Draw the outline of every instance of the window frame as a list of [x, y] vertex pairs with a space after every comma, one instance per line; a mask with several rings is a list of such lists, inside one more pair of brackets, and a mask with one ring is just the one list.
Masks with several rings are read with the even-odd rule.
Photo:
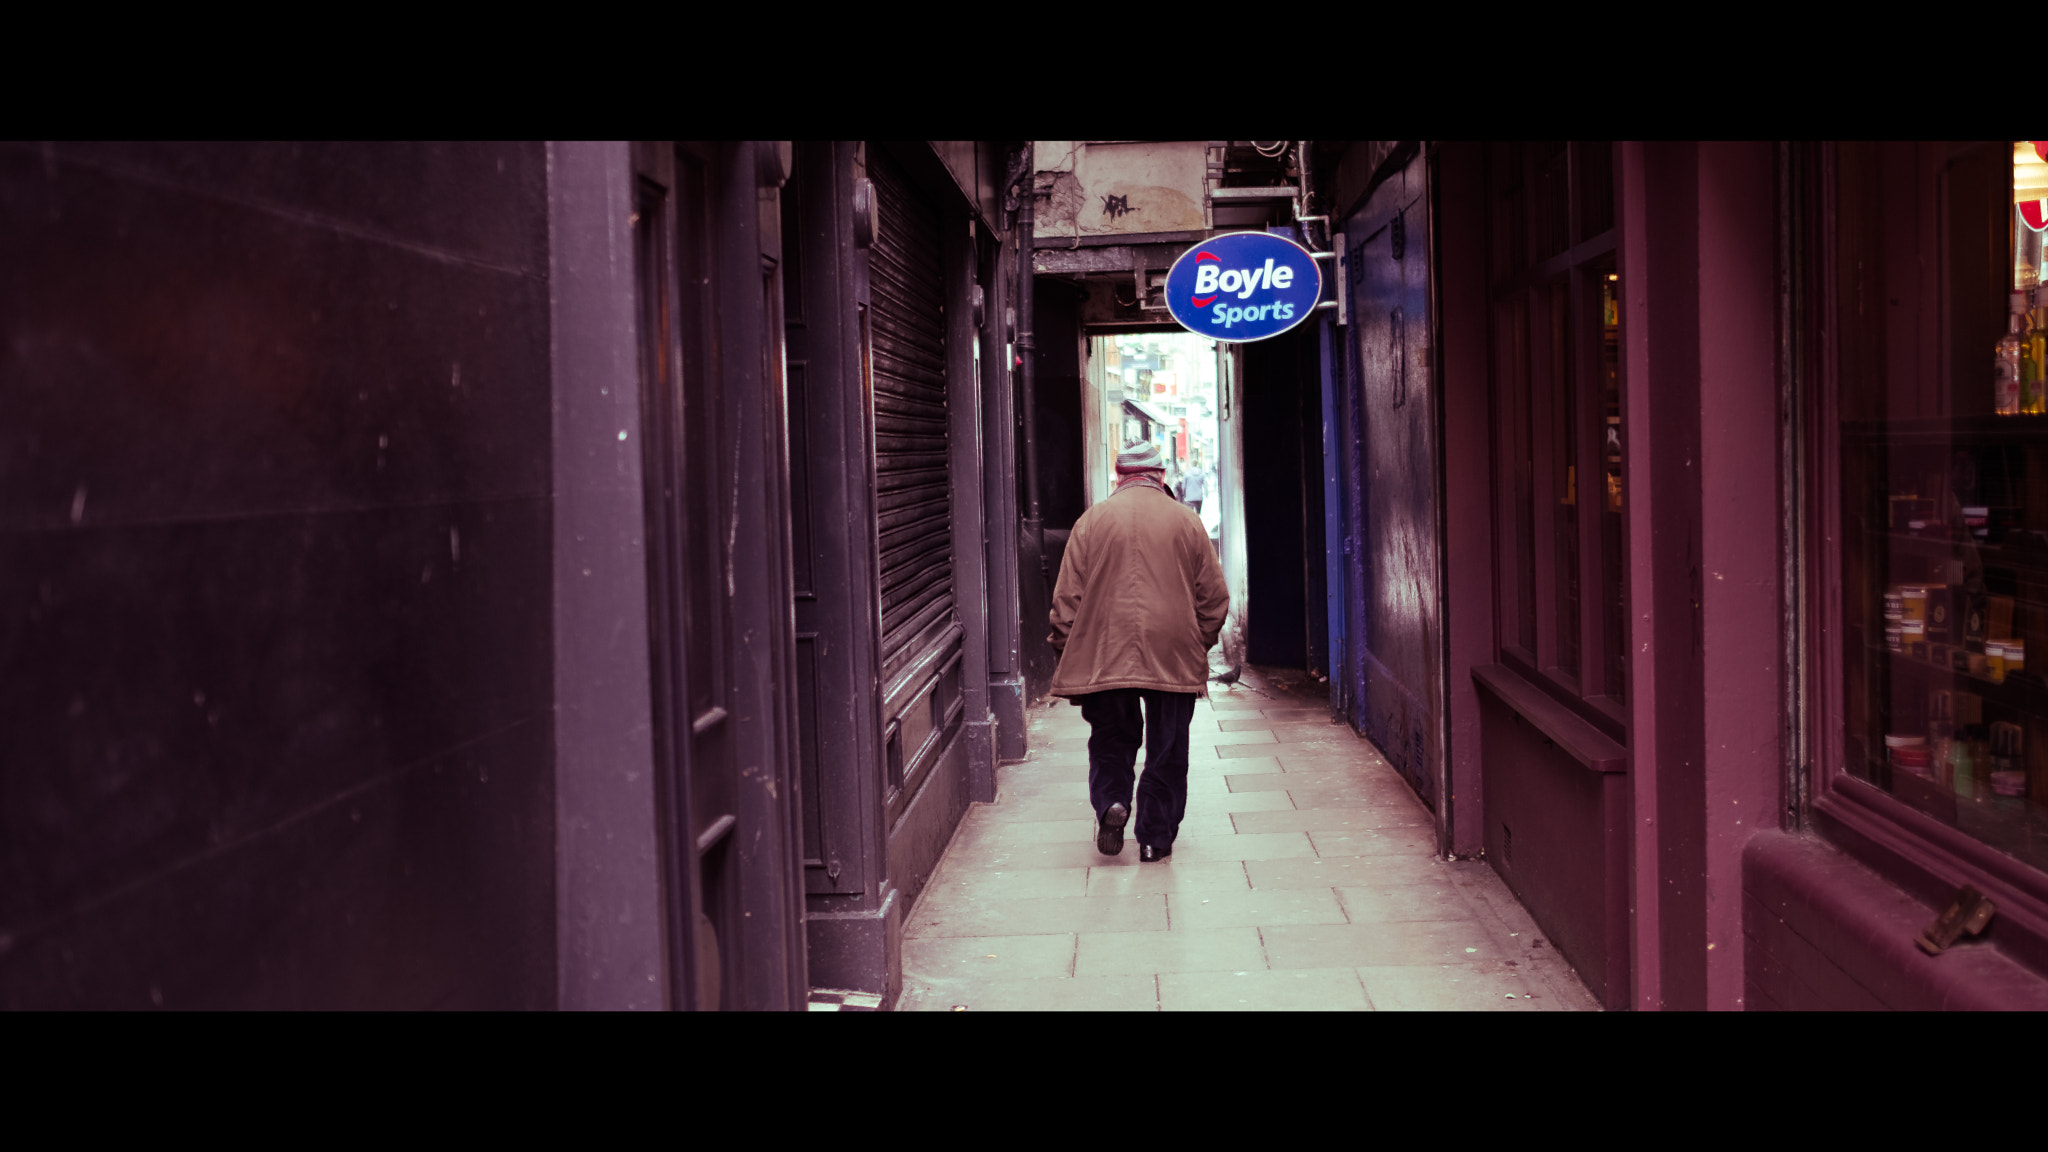
[[[1488, 378], [1492, 407], [1491, 449], [1496, 660], [1625, 745], [1629, 707], [1614, 688], [1628, 689], [1625, 661], [1619, 685], [1610, 684], [1606, 666], [1606, 616], [1602, 605], [1605, 412], [1599, 373], [1598, 275], [1627, 273], [1621, 267], [1618, 141], [1566, 141], [1563, 244], [1537, 260], [1531, 251], [1545, 228], [1542, 182], [1545, 160], [1538, 146], [1513, 142], [1490, 144], [1486, 152], [1488, 302]], [[1577, 579], [1577, 667], [1569, 668], [1559, 659], [1558, 516], [1563, 479], [1572, 478]], [[1603, 166], [1588, 164], [1589, 147], [1607, 147], [1608, 227], [1588, 235], [1589, 177]], [[1563, 286], [1566, 380], [1552, 374], [1551, 295]], [[1520, 530], [1516, 473], [1528, 467], [1529, 567], [1524, 573], [1516, 548]], [[1626, 309], [1617, 318], [1617, 409], [1626, 428]], [[1629, 533], [1624, 513], [1617, 544], [1622, 560], [1620, 623], [1627, 628]], [[1572, 461], [1556, 459], [1560, 410], [1570, 398]], [[1522, 602], [1533, 605], [1535, 649], [1522, 643]]]
[[[1831, 323], [1841, 304], [1840, 161], [1837, 143], [1787, 145], [1781, 178], [1782, 234], [1799, 233], [1792, 253], [1781, 253], [1781, 286], [1789, 295], [1780, 314], [1792, 319], [1793, 398], [1805, 427], [1794, 436], [1792, 465], [1800, 491], [1793, 513], [1800, 519], [1785, 536], [1797, 552], [1790, 560], [1801, 611], [1797, 637], [1806, 654], [1797, 670], [1799, 699], [1789, 702], [1797, 712], [1802, 753], [1788, 758], [1791, 827], [1809, 825], [1825, 839], [1928, 905], [1945, 906], [1960, 885], [1972, 884], [1996, 903], [1998, 945], [2030, 967], [2048, 974], [2048, 873], [1898, 798], [1849, 771], [1847, 674], [1841, 665], [1846, 634], [1842, 504], [1846, 483], [1840, 412], [1840, 327]], [[1946, 332], [1946, 274], [1937, 269], [1932, 287], [1919, 293]], [[1947, 267], [1946, 247], [1939, 248], [1938, 269]], [[1887, 230], [1900, 226], [1887, 218], [1878, 225]], [[1928, 317], [1907, 318], [1925, 327]]]

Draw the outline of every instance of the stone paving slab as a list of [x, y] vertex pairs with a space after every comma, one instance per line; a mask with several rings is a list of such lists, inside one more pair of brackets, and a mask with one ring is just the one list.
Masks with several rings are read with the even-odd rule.
[[1158, 1011], [1159, 1003], [1157, 975], [1130, 975], [1011, 980], [946, 979], [907, 984], [896, 1008], [906, 1011], [949, 1011], [958, 1008], [970, 1011]]
[[1407, 867], [1426, 875], [1440, 862], [1434, 859], [1435, 831], [1426, 824], [1372, 829], [1316, 829], [1306, 832], [1319, 855], [1342, 856], [1373, 856], [1398, 858], [1402, 864], [1387, 863], [1386, 867]]
[[[1378, 854], [1357, 851], [1362, 845], [1357, 837], [1348, 837], [1343, 841], [1333, 844], [1326, 842], [1323, 849], [1316, 854], [1318, 858], [1334, 860], [1349, 859], [1361, 861], [1365, 866], [1359, 873], [1369, 877], [1364, 881], [1348, 881], [1344, 883], [1427, 884], [1443, 882], [1445, 874], [1445, 862], [1430, 855], [1404, 850], [1396, 850]], [[1260, 872], [1248, 862], [1254, 886], [1273, 882], [1262, 878]], [[1316, 836], [1329, 834], [1307, 833], [1313, 845]], [[1432, 840], [1422, 851], [1426, 853], [1434, 849]], [[1420, 830], [1423, 835], [1432, 835], [1426, 830]]]
[[[1118, 858], [1102, 857], [1090, 839], [1084, 841], [1011, 844], [1003, 846], [987, 859], [988, 866], [1012, 869], [1118, 867], [1138, 867], [1137, 853], [1127, 844], [1126, 849]], [[1305, 853], [1313, 855], [1313, 849], [1303, 836]], [[960, 847], [957, 836], [954, 846], [948, 849], [949, 854]], [[1176, 846], [1174, 859], [1180, 858], [1180, 850]]]
[[1278, 742], [1285, 744], [1326, 743], [1336, 746], [1349, 747], [1365, 742], [1343, 724], [1332, 724], [1326, 720], [1308, 721], [1267, 721], [1266, 726]]
[[1260, 714], [1269, 721], [1277, 722], [1298, 723], [1313, 722], [1331, 724], [1328, 707], [1310, 708], [1283, 707], [1263, 707]]
[[1076, 975], [1125, 975], [1267, 968], [1257, 927], [1241, 926], [1192, 930], [1180, 928], [1161, 933], [1081, 933], [1074, 968]]
[[1089, 795], [1086, 778], [1087, 769], [1084, 762], [1078, 765], [1061, 767], [1055, 771], [1020, 771], [1026, 765], [1004, 770], [999, 774], [998, 792], [1000, 797], [1018, 798], [1045, 795], [1075, 795], [1085, 798]]
[[[1232, 792], [1218, 780], [1202, 798], [1204, 808], [1225, 813], [1232, 813], [1294, 810], [1295, 804], [1287, 791], [1260, 791]], [[1192, 809], [1196, 803], [1196, 793], [1191, 780], [1189, 805]]]
[[1292, 806], [1300, 809], [1319, 808], [1372, 807], [1379, 806], [1396, 807], [1415, 812], [1433, 828], [1434, 817], [1405, 790], [1383, 785], [1368, 785], [1355, 783], [1292, 786], [1284, 789], [1293, 801]]
[[1406, 784], [1370, 745], [1361, 740], [1348, 744], [1317, 746], [1297, 742], [1273, 747], [1266, 751], [1281, 762], [1283, 769], [1292, 772], [1309, 772], [1381, 770], [1391, 781]]
[[1216, 861], [1201, 863], [1183, 860], [1178, 852], [1168, 862], [1136, 868], [1110, 867], [1090, 869], [1084, 894], [1091, 896], [1185, 892], [1216, 893], [1249, 891], [1244, 862], [1236, 860]]
[[1230, 775], [1281, 774], [1283, 770], [1279, 760], [1270, 756], [1249, 756], [1224, 759], [1218, 758], [1205, 761], [1198, 761], [1192, 758], [1190, 762], [1191, 776], [1210, 774], [1226, 777]]
[[1183, 836], [1173, 847], [1172, 857], [1160, 864], [1167, 867], [1189, 862], [1266, 860], [1293, 857], [1311, 857], [1315, 855], [1312, 842], [1304, 832], [1283, 832], [1268, 834], [1250, 835], [1242, 833], [1200, 838]]
[[965, 851], [983, 851], [1029, 843], [1068, 842], [1092, 842], [1095, 822], [1084, 806], [1079, 817], [1063, 820], [999, 821], [971, 812], [955, 834], [955, 844]]
[[1431, 822], [1427, 813], [1390, 805], [1367, 807], [1315, 808], [1233, 813], [1235, 829], [1242, 834], [1288, 831], [1350, 831], [1414, 826], [1431, 827]]
[[[1335, 890], [1350, 923], [1371, 923], [1443, 921], [1447, 919], [1477, 919], [1466, 906], [1461, 893], [1446, 880], [1436, 884], [1374, 884], [1340, 887]], [[1454, 914], [1463, 908], [1467, 915], [1460, 917]]]
[[[971, 937], [932, 937], [907, 939], [904, 943], [903, 963], [906, 982], [925, 980], [1000, 980], [1072, 977], [1077, 941], [1073, 933], [1036, 936]], [[1131, 933], [1130, 936], [1149, 936], [1153, 933]]]
[[1092, 818], [1093, 814], [1085, 787], [1023, 796], [999, 796], [998, 803], [985, 806], [980, 818], [994, 822], [1054, 821]]
[[[1174, 853], [1178, 856], [1181, 844], [1193, 841], [1211, 840], [1232, 836], [1235, 831], [1232, 814], [1226, 811], [1204, 810], [1198, 807], [1194, 796], [1189, 797], [1189, 810], [1185, 812], [1179, 830], [1179, 839], [1174, 846]], [[1134, 823], [1126, 829], [1127, 851], [1136, 852], [1135, 817]]]
[[1140, 865], [1132, 831], [1115, 859], [1096, 852], [1086, 784], [1088, 728], [1078, 710], [1061, 705], [1029, 713], [1030, 760], [998, 769], [996, 804], [971, 806], [932, 880], [905, 915], [903, 1010], [1338, 1010], [1597, 1010], [1589, 993], [1487, 864], [1435, 858], [1433, 816], [1370, 743], [1327, 721], [1327, 711], [1248, 688], [1197, 703], [1191, 750], [1188, 811], [1172, 858]]
[[1244, 863], [1252, 889], [1324, 888], [1332, 889], [1342, 886], [1365, 886], [1377, 884], [1413, 883], [1411, 868], [1389, 867], [1387, 859], [1361, 856], [1310, 856], [1305, 858], [1249, 860]]
[[1019, 936], [1104, 931], [1167, 931], [1168, 923], [1164, 894], [1055, 898], [1030, 898], [984, 901], [957, 899], [927, 907], [921, 899], [906, 924], [906, 938]]
[[1283, 757], [1283, 765], [1291, 760], [1335, 759], [1340, 760], [1356, 757], [1362, 741], [1342, 730], [1323, 729], [1320, 734], [1283, 733], [1275, 729], [1275, 745], [1265, 750], [1270, 754]]
[[1214, 757], [1219, 759], [1271, 758], [1275, 755], [1274, 741], [1254, 742], [1242, 738], [1254, 735], [1253, 733], [1233, 733], [1234, 743], [1214, 745]]
[[1162, 1010], [1259, 1011], [1368, 1011], [1373, 1007], [1354, 967], [1338, 967], [1317, 970], [1265, 971], [1248, 969], [1226, 972], [1166, 973], [1159, 977]]
[[1278, 925], [1261, 929], [1271, 968], [1317, 968], [1348, 964], [1355, 966], [1402, 966], [1465, 963], [1506, 959], [1480, 924], [1470, 918], [1456, 921]]
[[1083, 757], [1077, 763], [1064, 765], [1038, 764], [1013, 766], [999, 771], [999, 789], [1014, 795], [1024, 795], [1056, 789], [1060, 790], [1073, 789], [1083, 796], [1087, 795], [1086, 777], [1088, 767]]
[[941, 868], [932, 878], [922, 900], [939, 893], [960, 893], [974, 898], [999, 899], [1066, 897], [1086, 895], [1088, 867], [1062, 869], [1030, 869], [1010, 870], [979, 868]]
[[1375, 1008], [1382, 1011], [1525, 1011], [1558, 1010], [1565, 1007], [1535, 991], [1530, 981], [1505, 963], [1395, 967], [1361, 967], [1356, 970]]
[[1355, 768], [1341, 770], [1242, 772], [1239, 767], [1247, 761], [1222, 762], [1222, 776], [1230, 790], [1236, 792], [1275, 790], [1324, 791], [1351, 790], [1384, 798], [1381, 802], [1414, 802], [1413, 793], [1400, 781], [1360, 775]]
[[1169, 922], [1175, 928], [1201, 929], [1238, 926], [1267, 927], [1281, 925], [1348, 924], [1342, 904], [1331, 890], [1306, 888], [1173, 893], [1166, 894]]

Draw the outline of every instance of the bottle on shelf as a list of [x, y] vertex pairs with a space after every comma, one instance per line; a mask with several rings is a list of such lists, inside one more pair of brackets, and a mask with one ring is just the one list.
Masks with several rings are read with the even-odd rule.
[[2018, 725], [2008, 722], [1996, 722], [1990, 725], [1989, 734], [1990, 758], [1988, 780], [1991, 791], [1999, 797], [2024, 797], [2026, 793], [2026, 776], [2022, 754], [2023, 747], [2021, 731]]
[[2028, 292], [2028, 353], [2034, 362], [2034, 388], [2031, 395], [2022, 388], [2018, 404], [2022, 411], [2038, 415], [2048, 412], [2048, 289], [2035, 287]]
[[2025, 316], [2028, 292], [2017, 291], [2010, 294], [2008, 332], [1999, 338], [1994, 351], [1994, 406], [1998, 415], [2016, 415], [2022, 413], [2022, 372], [2023, 350], [2026, 346]]
[[1950, 762], [1945, 773], [1948, 777], [1955, 795], [1958, 799], [1973, 800], [1977, 798], [1976, 767], [1969, 740], [1959, 736], [1950, 740]]
[[2028, 326], [2023, 336], [2022, 359], [2021, 412], [2025, 414], [2048, 414], [2048, 332], [2040, 321], [2038, 309], [2042, 299], [2042, 288], [2036, 287], [2025, 293], [2028, 310], [2025, 321]]
[[1952, 787], [1955, 750], [1955, 745], [1958, 741], [1951, 692], [1938, 689], [1929, 696], [1927, 714], [1927, 748], [1929, 756], [1929, 776], [1941, 787]]

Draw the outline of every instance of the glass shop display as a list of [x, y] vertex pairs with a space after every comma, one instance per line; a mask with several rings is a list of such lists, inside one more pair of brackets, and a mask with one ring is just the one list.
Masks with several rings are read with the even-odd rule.
[[[2048, 285], [2042, 284], [2044, 235], [2048, 229], [2048, 142], [2011, 144], [2013, 211], [2005, 222], [1982, 202], [1947, 201], [1949, 236], [1975, 222], [2010, 251], [2009, 278], [1998, 291], [1949, 289], [1940, 299], [1952, 330], [1983, 333], [1974, 355], [1961, 345], [1952, 359], [1902, 368], [1873, 357], [1849, 358], [1837, 386], [1842, 452], [1844, 757], [1846, 770], [1906, 804], [2038, 868], [2048, 869], [2048, 683], [2024, 658], [2048, 626]], [[1952, 286], [1958, 281], [1960, 262], [1941, 271]], [[1877, 321], [1860, 330], [1865, 339], [1878, 331]]]

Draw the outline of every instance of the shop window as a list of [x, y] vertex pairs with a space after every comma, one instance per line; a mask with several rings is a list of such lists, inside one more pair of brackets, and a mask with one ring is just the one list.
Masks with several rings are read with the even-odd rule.
[[1489, 149], [1489, 241], [1493, 327], [1490, 351], [1496, 436], [1497, 605], [1502, 625], [1500, 659], [1619, 737], [1627, 692], [1621, 359], [1613, 143], [1601, 142], [1498, 143]]
[[2032, 868], [2048, 870], [2048, 633], [2048, 411], [2043, 384], [2048, 345], [2048, 298], [2040, 287], [2044, 196], [2048, 198], [2048, 142], [1837, 144], [1825, 154], [1820, 211], [1808, 223], [1823, 239], [1809, 287], [1822, 349], [1818, 485], [1824, 525], [1840, 544], [1822, 549], [1824, 594], [1839, 588], [1838, 604], [1823, 614], [1835, 679], [1824, 688], [1841, 710], [1822, 790], [1835, 778], [1853, 779]]

